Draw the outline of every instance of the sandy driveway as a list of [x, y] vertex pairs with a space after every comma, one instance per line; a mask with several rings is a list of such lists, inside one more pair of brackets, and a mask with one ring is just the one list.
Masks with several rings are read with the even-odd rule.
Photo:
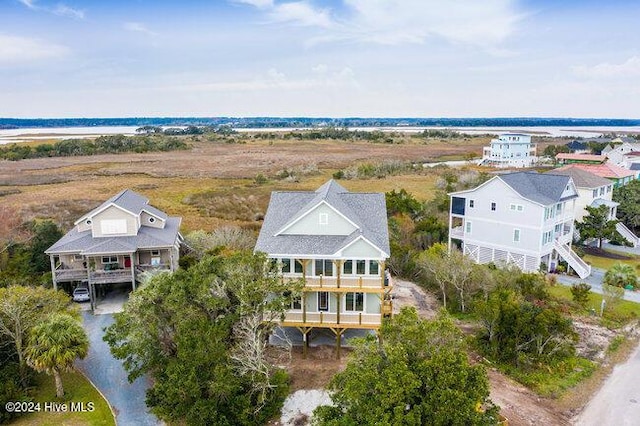
[[611, 374], [602, 387], [593, 397], [581, 413], [574, 420], [574, 424], [584, 426], [616, 425], [620, 426], [627, 425], [631, 426], [640, 424], [640, 344], [634, 351], [626, 363], [616, 366]]

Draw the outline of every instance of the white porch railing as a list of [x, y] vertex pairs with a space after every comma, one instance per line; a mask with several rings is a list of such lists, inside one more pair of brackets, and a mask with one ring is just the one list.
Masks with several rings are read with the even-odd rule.
[[626, 226], [621, 222], [616, 223], [616, 229], [618, 233], [635, 247], [636, 247], [640, 244], [640, 240], [638, 236], [637, 236]]
[[464, 231], [463, 226], [458, 226], [450, 229], [450, 237], [453, 238], [463, 238], [464, 236]]
[[577, 274], [582, 280], [591, 274], [591, 266], [587, 264], [568, 246], [562, 244], [558, 241], [554, 241], [554, 247], [558, 253], [568, 264]]
[[[307, 276], [305, 279], [305, 288], [313, 290], [321, 290], [326, 289], [328, 290], [340, 288], [351, 289], [376, 289], [389, 288], [392, 284], [391, 280], [378, 275], [374, 276], [354, 276], [342, 275], [338, 284], [338, 277], [334, 276]], [[289, 276], [285, 275], [284, 278], [294, 279], [299, 277]]]
[[313, 325], [380, 325], [382, 320], [382, 315], [365, 313], [341, 312], [338, 317], [337, 313], [325, 312], [308, 312], [304, 314], [301, 312], [287, 312], [283, 322], [294, 323], [303, 323]]

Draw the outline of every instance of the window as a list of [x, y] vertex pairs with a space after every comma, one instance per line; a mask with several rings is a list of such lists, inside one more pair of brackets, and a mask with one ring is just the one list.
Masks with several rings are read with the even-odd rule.
[[100, 226], [101, 224], [101, 230], [102, 234], [108, 235], [115, 234], [126, 234], [127, 230], [127, 224], [126, 219], [120, 219], [106, 220], [106, 219], [101, 221]]
[[320, 213], [319, 216], [319, 224], [322, 225], [327, 225], [328, 223], [328, 214], [326, 213]]
[[592, 197], [594, 198], [598, 196], [598, 190], [596, 189], [595, 188], [592, 192]]
[[555, 233], [557, 233], [561, 232], [562, 228], [562, 224], [556, 224], [554, 229]]
[[379, 273], [379, 266], [378, 262], [374, 260], [370, 260], [369, 263], [369, 274], [372, 275], [378, 275]]
[[515, 211], [522, 212], [523, 210], [523, 205], [515, 204], [511, 203], [513, 204], [510, 204], [510, 209], [511, 211]]
[[465, 233], [470, 234], [471, 232], [472, 226], [472, 222], [468, 221], [466, 221], [465, 226]]
[[103, 256], [102, 258], [102, 262], [103, 264], [112, 263], [117, 263], [118, 261], [118, 260], [117, 256]]
[[495, 202], [491, 202], [491, 211], [496, 211], [496, 204]]
[[360, 275], [364, 275], [365, 273], [365, 268], [366, 262], [363, 260], [357, 260], [356, 263], [356, 274]]
[[291, 309], [296, 310], [300, 310], [302, 309], [302, 305], [301, 296], [295, 296], [292, 298], [291, 305]]
[[543, 234], [543, 238], [542, 243], [543, 245], [547, 244], [553, 240], [553, 231], [549, 230], [551, 231], [548, 231]]
[[521, 233], [520, 229], [514, 229], [513, 236], [513, 241], [516, 242], [520, 242], [520, 233]]
[[148, 220], [149, 223], [153, 223], [157, 220], [153, 217], [149, 217]]
[[358, 312], [364, 312], [364, 293], [358, 292], [354, 293], [345, 293], [345, 311]]
[[158, 250], [151, 250], [151, 255], [154, 256], [158, 256], [160, 255], [160, 251]]
[[605, 188], [603, 187], [601, 187], [599, 193], [601, 196], [604, 195], [605, 191]]
[[302, 274], [303, 272], [303, 266], [301, 262], [297, 260], [295, 260], [294, 263], [294, 272], [297, 273]]
[[521, 205], [517, 205], [516, 208], [517, 206], [517, 211], [520, 212], [524, 211], [523, 210], [523, 206]]
[[322, 275], [325, 276], [333, 276], [333, 262], [330, 260], [315, 259], [315, 275], [318, 276]]
[[282, 265], [281, 269], [282, 273], [290, 273], [291, 271], [291, 259], [285, 258], [287, 259], [281, 259], [281, 265]]
[[607, 193], [611, 192], [612, 188], [612, 185], [608, 185], [610, 186], [607, 186]]
[[329, 309], [329, 293], [327, 292], [318, 292], [318, 304], [317, 302], [318, 307], [318, 311], [328, 311]]
[[470, 208], [474, 208], [475, 206], [475, 200], [471, 199], [469, 201], [469, 206]]
[[343, 265], [343, 273], [346, 274], [353, 274], [353, 261], [351, 260], [346, 260]]
[[562, 207], [563, 207], [562, 203], [558, 203], [556, 206], [556, 213], [559, 215], [562, 211]]

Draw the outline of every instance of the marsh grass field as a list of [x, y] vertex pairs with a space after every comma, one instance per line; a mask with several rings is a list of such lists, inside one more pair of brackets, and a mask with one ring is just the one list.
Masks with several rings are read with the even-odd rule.
[[[435, 182], [442, 170], [421, 167], [422, 163], [442, 160], [461, 160], [472, 155], [479, 156], [490, 137], [461, 137], [446, 139], [424, 138], [396, 135], [392, 143], [334, 140], [293, 140], [279, 135], [273, 139], [254, 138], [244, 134], [237, 139], [227, 138], [212, 140], [205, 137], [185, 138], [191, 149], [178, 151], [137, 154], [132, 153], [42, 158], [17, 161], [0, 161], [0, 202], [19, 209], [24, 219], [52, 218], [68, 230], [76, 219], [111, 196], [128, 187], [149, 197], [152, 204], [172, 215], [183, 216], [183, 232], [198, 229], [210, 230], [223, 224], [233, 224], [259, 230], [260, 220], [266, 210], [271, 190], [314, 190], [340, 170], [365, 164], [401, 163], [415, 165], [409, 171], [368, 178], [355, 178], [339, 182], [349, 190], [383, 192], [404, 188], [421, 200], [429, 200], [433, 195]], [[28, 142], [37, 145], [46, 141]]]

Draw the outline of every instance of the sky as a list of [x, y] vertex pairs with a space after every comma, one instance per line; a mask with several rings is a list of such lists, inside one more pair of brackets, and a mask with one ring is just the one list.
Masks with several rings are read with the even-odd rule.
[[122, 0], [96, 1], [68, 0], [0, 0], [0, 117], [35, 118], [80, 117], [187, 116], [430, 117], [537, 117], [640, 118], [640, 2], [633, 0], [357, 0]]

